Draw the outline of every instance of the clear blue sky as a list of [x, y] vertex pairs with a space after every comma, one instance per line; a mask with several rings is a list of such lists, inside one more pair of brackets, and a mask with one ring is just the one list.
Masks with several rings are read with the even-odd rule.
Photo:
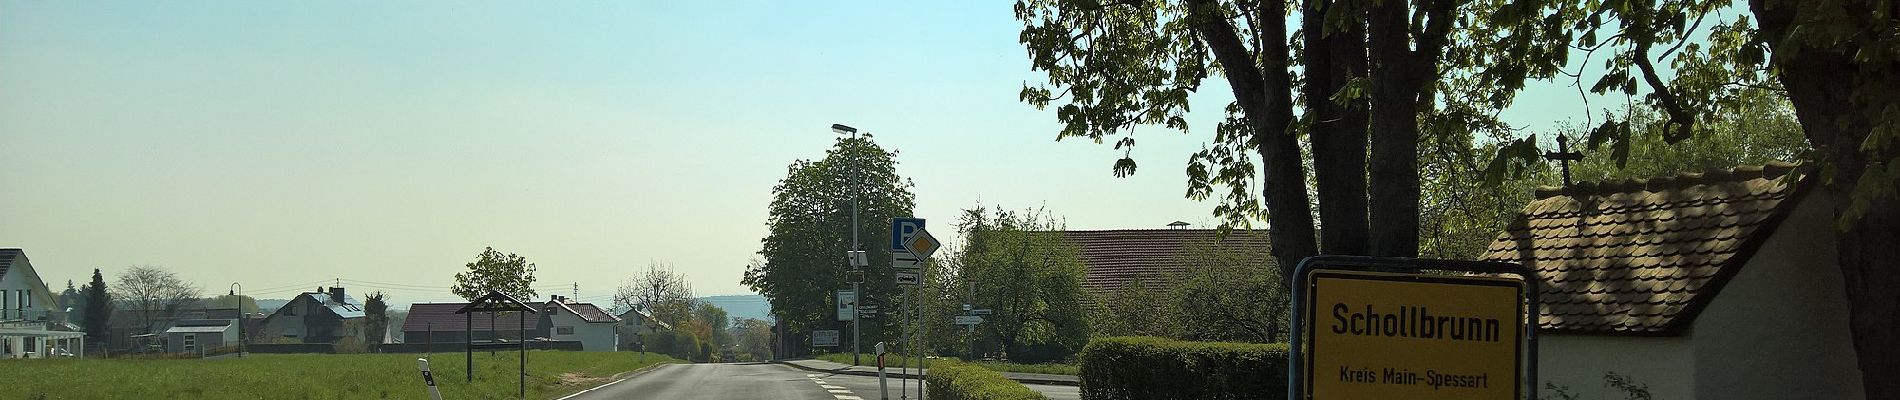
[[[1075, 229], [1161, 228], [1175, 219], [1210, 227], [1210, 204], [1183, 200], [1185, 156], [1202, 145], [1231, 94], [1216, 80], [1196, 96], [1192, 136], [1150, 128], [1139, 133], [1139, 175], [1114, 179], [1108, 169], [1120, 151], [1079, 140], [1056, 143], [1054, 115], [1017, 102], [1020, 86], [1041, 79], [1029, 70], [1009, 2], [575, 2], [85, 2], [0, 0], [0, 247], [23, 247], [52, 287], [140, 264], [164, 266], [219, 294], [234, 280], [270, 299], [335, 278], [382, 283], [348, 285], [354, 294], [384, 288], [400, 303], [455, 300], [443, 287], [486, 245], [536, 261], [543, 294], [565, 294], [578, 281], [582, 299], [603, 301], [612, 288], [652, 261], [672, 262], [705, 295], [750, 293], [738, 280], [763, 235], [770, 189], [794, 159], [821, 157], [835, 136], [827, 126], [841, 122], [875, 133], [880, 144], [899, 150], [900, 173], [916, 180], [917, 215], [945, 227], [959, 210], [981, 203], [1012, 208], [1048, 207]], [[1573, 89], [1545, 84], [1525, 94], [1532, 102], [1506, 115], [1537, 129], [1578, 113]]]

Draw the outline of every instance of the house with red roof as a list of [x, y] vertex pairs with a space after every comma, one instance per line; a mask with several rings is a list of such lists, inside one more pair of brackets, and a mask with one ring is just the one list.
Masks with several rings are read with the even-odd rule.
[[1848, 322], [1848, 305], [1836, 256], [1836, 231], [1829, 197], [1815, 193], [1817, 177], [1794, 177], [1795, 165], [1772, 164], [1648, 179], [1543, 188], [1487, 250], [1484, 260], [1521, 263], [1535, 270], [1540, 279], [1538, 389], [1556, 386], [1582, 398], [1624, 398], [1624, 393], [1606, 386], [1605, 375], [1614, 373], [1644, 386], [1657, 399], [1864, 399]]
[[545, 333], [546, 337], [559, 341], [581, 341], [583, 351], [617, 351], [620, 340], [616, 327], [622, 320], [591, 303], [579, 303], [563, 296], [552, 296], [551, 300], [543, 304], [543, 309], [537, 331]]

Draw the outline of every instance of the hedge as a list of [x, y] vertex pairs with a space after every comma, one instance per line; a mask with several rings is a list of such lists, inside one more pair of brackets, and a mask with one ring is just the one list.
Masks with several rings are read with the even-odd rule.
[[1288, 345], [1181, 341], [1155, 337], [1107, 337], [1092, 339], [1080, 357], [1081, 396], [1089, 400], [1181, 399], [1286, 399]]
[[976, 366], [948, 360], [931, 360], [929, 366], [926, 381], [928, 400], [1049, 400], [1045, 396], [1028, 388], [1020, 383], [1005, 377], [1000, 373]]

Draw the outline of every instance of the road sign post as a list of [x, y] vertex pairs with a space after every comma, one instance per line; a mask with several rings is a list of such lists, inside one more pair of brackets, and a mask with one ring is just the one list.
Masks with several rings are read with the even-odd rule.
[[[1517, 264], [1459, 261], [1331, 256], [1304, 259], [1296, 269], [1294, 287], [1294, 322], [1290, 356], [1289, 399], [1325, 400], [1375, 398], [1434, 399], [1504, 399], [1536, 398], [1535, 275]], [[1475, 273], [1458, 275], [1423, 273], [1427, 271], [1459, 271]]]

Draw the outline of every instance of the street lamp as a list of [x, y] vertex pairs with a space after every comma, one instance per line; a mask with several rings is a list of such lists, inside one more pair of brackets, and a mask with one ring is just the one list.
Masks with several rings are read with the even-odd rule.
[[[861, 178], [859, 174], [859, 168], [856, 162], [852, 162], [853, 179], [852, 218], [852, 248], [847, 254], [847, 261], [853, 268], [854, 272], [862, 272], [858, 254], [860, 248], [858, 232], [859, 228], [858, 218], [861, 187]], [[853, 350], [853, 365], [861, 365], [861, 351], [859, 343], [861, 339], [861, 319], [855, 304], [851, 308], [852, 312]], [[849, 134], [854, 142], [858, 139], [858, 130], [847, 125], [839, 124], [832, 124], [831, 129], [838, 134]], [[861, 288], [862, 274], [858, 278], [852, 281], [854, 303], [861, 303], [864, 297]]]
[[243, 357], [247, 349], [246, 343], [247, 338], [244, 327], [247, 318], [243, 310], [242, 285], [237, 282], [232, 282], [229, 294], [233, 299], [238, 313], [237, 323], [240, 337], [240, 342], [239, 357]]

